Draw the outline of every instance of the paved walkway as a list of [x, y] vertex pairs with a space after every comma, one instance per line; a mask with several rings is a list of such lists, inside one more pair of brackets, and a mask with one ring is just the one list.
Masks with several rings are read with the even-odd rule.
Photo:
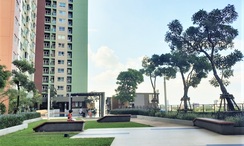
[[156, 121], [151, 121], [143, 119], [132, 118], [131, 121], [145, 124], [154, 126], [156, 127], [132, 128], [115, 128], [93, 129], [89, 129], [76, 135], [70, 138], [83, 138], [106, 137], [115, 137], [114, 141], [112, 142], [111, 146], [156, 146], [160, 145], [167, 146], [244, 146], [244, 135], [233, 135], [229, 136], [217, 134], [217, 133], [202, 129], [192, 126], [184, 126]]

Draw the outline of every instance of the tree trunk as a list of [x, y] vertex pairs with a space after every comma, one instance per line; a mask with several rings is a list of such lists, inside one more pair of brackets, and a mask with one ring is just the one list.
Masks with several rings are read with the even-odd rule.
[[[17, 106], [14, 110], [14, 114], [18, 114], [17, 113], [19, 105], [19, 92], [17, 98]], [[20, 91], [20, 89], [19, 85], [17, 85], [18, 89], [18, 92]]]
[[[213, 71], [213, 74], [219, 84], [222, 94], [225, 95], [229, 94], [227, 91], [227, 90], [224, 85], [222, 81], [218, 75], [216, 69], [214, 65], [213, 60], [212, 58], [209, 58], [209, 56], [207, 56], [209, 59], [210, 60]], [[230, 98], [226, 98], [228, 107], [228, 109], [232, 111], [235, 110], [234, 107], [234, 106]]]
[[187, 86], [186, 81], [184, 75], [182, 71], [180, 71], [182, 78], [184, 89], [184, 93], [183, 97], [184, 103], [184, 107], [185, 113], [187, 111], [188, 107], [187, 103], [188, 93], [189, 86]]

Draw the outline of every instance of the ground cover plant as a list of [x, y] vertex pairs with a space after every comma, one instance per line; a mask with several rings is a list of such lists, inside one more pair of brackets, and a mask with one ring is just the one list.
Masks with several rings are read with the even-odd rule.
[[[8, 145], [29, 146], [34, 146], [32, 145], [39, 146], [43, 145], [48, 146], [70, 146], [80, 145], [91, 146], [110, 146], [112, 142], [114, 139], [113, 137], [109, 138], [76, 138], [78, 139], [65, 138], [64, 135], [66, 132], [41, 133], [35, 133], [32, 128], [42, 123], [48, 121], [46, 120], [42, 120], [40, 121], [34, 122], [28, 124], [28, 128], [23, 130], [18, 131], [10, 134], [5, 135], [0, 137], [0, 141], [1, 145]], [[98, 123], [95, 121], [86, 121], [85, 128], [85, 129], [96, 128], [114, 128], [135, 127], [152, 127], [150, 126], [132, 122], [116, 123]], [[75, 135], [79, 133], [77, 132], [69, 132], [70, 137]], [[50, 120], [53, 121], [66, 121], [66, 119], [56, 119], [54, 120]], [[80, 120], [82, 119], [78, 119], [76, 120]]]

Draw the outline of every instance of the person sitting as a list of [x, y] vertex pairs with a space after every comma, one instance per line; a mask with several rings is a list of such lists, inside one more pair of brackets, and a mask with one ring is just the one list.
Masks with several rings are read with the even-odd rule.
[[73, 110], [69, 110], [68, 119], [67, 121], [76, 121], [76, 119], [72, 118], [72, 114]]

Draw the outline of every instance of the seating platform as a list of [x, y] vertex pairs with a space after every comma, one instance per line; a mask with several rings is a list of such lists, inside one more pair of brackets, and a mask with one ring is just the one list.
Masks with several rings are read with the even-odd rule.
[[109, 122], [130, 122], [131, 115], [130, 114], [128, 115], [108, 115], [101, 118], [97, 120], [98, 123]]
[[193, 120], [194, 126], [196, 126], [204, 128], [218, 133], [226, 135], [230, 135], [234, 134], [234, 122], [220, 120], [216, 119], [206, 118], [197, 118]]
[[45, 122], [33, 128], [34, 131], [37, 132], [64, 132], [79, 131], [83, 131], [85, 125], [85, 121], [47, 121], [49, 122]]

